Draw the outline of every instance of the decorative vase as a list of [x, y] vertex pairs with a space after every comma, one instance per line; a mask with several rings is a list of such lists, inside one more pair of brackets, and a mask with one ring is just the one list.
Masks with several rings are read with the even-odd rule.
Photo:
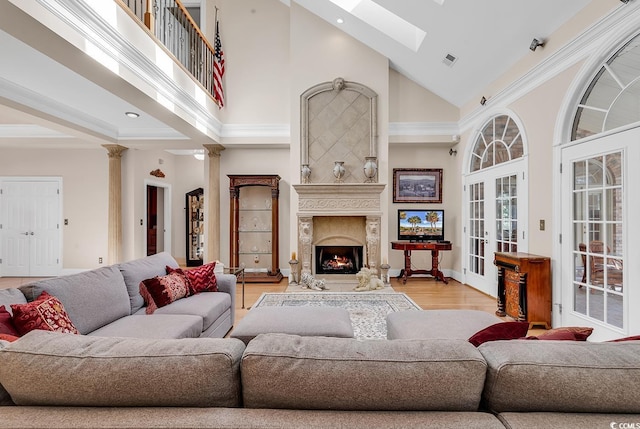
[[370, 156], [372, 157], [365, 157], [364, 172], [366, 179], [365, 183], [375, 183], [377, 175], [377, 157]]
[[310, 183], [310, 178], [311, 170], [308, 164], [302, 164], [301, 169], [301, 182], [304, 184]]
[[333, 170], [334, 177], [336, 178], [335, 182], [337, 183], [341, 183], [343, 182], [343, 178], [346, 171], [344, 167], [344, 162], [342, 161], [335, 161], [334, 167]]

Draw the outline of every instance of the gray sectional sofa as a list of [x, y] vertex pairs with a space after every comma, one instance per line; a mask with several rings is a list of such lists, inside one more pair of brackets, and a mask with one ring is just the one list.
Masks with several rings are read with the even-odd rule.
[[640, 341], [613, 343], [514, 340], [488, 342], [477, 348], [463, 339], [358, 340], [349, 338], [305, 337], [283, 334], [261, 334], [247, 344], [232, 338], [141, 339], [100, 337], [33, 331], [16, 342], [0, 344], [0, 381], [17, 405], [0, 407], [0, 427], [33, 427], [44, 428], [91, 427], [330, 428], [511, 428], [631, 428], [640, 421]]
[[81, 334], [95, 336], [149, 338], [175, 338], [224, 337], [232, 327], [235, 314], [235, 297], [236, 277], [228, 274], [216, 274], [218, 292], [205, 292], [187, 297], [160, 308], [150, 315], [145, 314], [144, 302], [139, 290], [139, 285], [142, 280], [166, 274], [166, 265], [175, 268], [179, 265], [169, 253], [164, 252], [152, 256], [76, 274], [41, 280], [24, 285], [17, 289], [0, 290], [0, 304], [10, 311], [10, 304], [19, 304], [35, 300], [44, 290], [59, 299], [73, 323]]

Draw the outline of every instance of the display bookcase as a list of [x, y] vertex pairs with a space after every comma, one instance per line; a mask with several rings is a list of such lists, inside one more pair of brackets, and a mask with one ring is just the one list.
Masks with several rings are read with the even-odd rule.
[[230, 263], [232, 267], [245, 267], [245, 282], [280, 282], [283, 277], [279, 267], [278, 243], [279, 231], [279, 215], [278, 206], [280, 177], [276, 175], [229, 175], [230, 183]]
[[204, 240], [204, 195], [202, 187], [186, 193], [186, 262], [187, 266], [199, 266], [203, 264]]

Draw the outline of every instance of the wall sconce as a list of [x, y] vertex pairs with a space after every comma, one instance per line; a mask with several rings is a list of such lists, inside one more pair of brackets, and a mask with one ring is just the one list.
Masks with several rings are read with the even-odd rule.
[[534, 38], [531, 43], [529, 48], [531, 51], [535, 51], [540, 45], [540, 47], [544, 47], [545, 41], [542, 39]]
[[482, 96], [482, 98], [480, 99], [480, 103], [483, 107], [487, 102], [488, 101], [486, 97]]
[[620, 0], [621, 2], [626, 4], [629, 3], [630, 0]]
[[450, 148], [449, 153], [450, 156], [457, 156], [457, 150], [452, 148]]

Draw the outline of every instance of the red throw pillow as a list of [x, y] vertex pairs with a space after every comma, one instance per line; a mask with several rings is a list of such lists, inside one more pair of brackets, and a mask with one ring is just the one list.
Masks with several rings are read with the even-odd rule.
[[546, 331], [536, 336], [540, 339], [554, 340], [555, 339], [569, 339], [568, 334], [574, 335], [574, 340], [579, 341], [586, 341], [591, 334], [594, 328], [588, 327], [560, 327], [558, 328], [554, 328]]
[[71, 321], [62, 304], [56, 297], [50, 295], [44, 290], [37, 299], [26, 304], [12, 304], [13, 320], [16, 329], [20, 335], [24, 335], [29, 332], [36, 329], [45, 330], [56, 332], [80, 334]]
[[12, 315], [7, 310], [3, 304], [0, 308], [0, 334], [5, 334], [13, 336], [20, 336], [16, 329], [12, 320]]
[[529, 326], [528, 322], [500, 322], [479, 331], [469, 338], [469, 342], [470, 342], [477, 347], [482, 344], [489, 341], [504, 340], [516, 339], [525, 337], [528, 331]]
[[576, 341], [576, 337], [573, 332], [567, 331], [557, 331], [555, 332], [542, 334], [538, 336], [529, 336], [524, 339], [531, 340], [561, 340]]
[[214, 271], [216, 262], [212, 262], [196, 268], [188, 269], [183, 271], [179, 268], [175, 269], [167, 266], [167, 272], [180, 271], [184, 272], [189, 281], [191, 289], [191, 294], [196, 294], [202, 292], [218, 292], [217, 283]]
[[636, 335], [632, 336], [616, 339], [608, 341], [609, 342], [618, 342], [635, 341], [639, 341], [640, 339], [640, 335]]
[[20, 338], [18, 336], [7, 334], [0, 333], [0, 340], [9, 341], [7, 342], [12, 342]]
[[164, 276], [157, 276], [153, 278], [144, 280], [139, 284], [140, 292], [146, 304], [146, 314], [152, 314], [158, 308], [165, 306], [177, 300], [188, 296], [189, 288], [187, 278], [181, 273], [175, 271]]

